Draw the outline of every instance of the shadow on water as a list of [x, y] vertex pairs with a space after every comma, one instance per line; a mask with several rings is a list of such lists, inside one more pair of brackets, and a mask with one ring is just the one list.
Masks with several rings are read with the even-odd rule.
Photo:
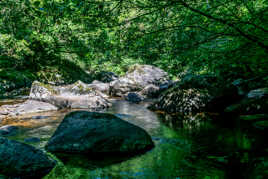
[[[44, 179], [67, 178], [84, 178], [88, 179], [93, 178], [117, 179], [134, 178], [148, 179], [157, 178], [209, 179], [250, 178], [265, 178], [268, 174], [268, 143], [266, 142], [267, 130], [254, 127], [251, 123], [243, 122], [230, 118], [215, 116], [212, 117], [205, 114], [199, 114], [195, 116], [177, 116], [160, 115], [149, 111], [146, 107], [147, 103], [141, 104], [135, 104], [119, 100], [114, 102], [112, 107], [105, 112], [116, 114], [119, 117], [144, 129], [151, 135], [155, 145], [153, 149], [145, 153], [134, 156], [126, 156], [110, 155], [110, 157], [102, 155], [96, 155], [87, 157], [74, 155], [70, 157], [55, 155], [59, 163]], [[40, 142], [30, 144], [42, 149], [56, 129], [62, 118], [68, 111], [63, 112], [47, 113], [26, 117], [26, 120], [20, 119], [16, 120], [11, 124], [15, 124], [26, 127], [24, 130], [11, 138], [16, 140], [23, 141], [27, 138], [32, 137], [40, 138]]]
[[267, 130], [261, 130], [255, 127], [251, 123], [233, 118], [226, 119], [219, 116], [212, 120], [206, 116], [198, 114], [199, 115], [189, 117], [162, 115], [160, 117], [162, 122], [175, 130], [179, 133], [182, 133], [192, 141], [191, 154], [188, 159], [193, 165], [201, 167], [204, 166], [211, 167], [221, 171], [225, 174], [223, 178], [265, 178], [268, 174], [268, 143], [266, 142]]

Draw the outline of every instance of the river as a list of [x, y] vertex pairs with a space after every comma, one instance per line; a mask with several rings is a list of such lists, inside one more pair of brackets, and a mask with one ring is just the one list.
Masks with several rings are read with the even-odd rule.
[[[268, 174], [267, 146], [265, 136], [268, 131], [254, 127], [246, 123], [234, 122], [235, 120], [228, 119], [223, 117], [215, 116], [215, 119], [202, 114], [195, 116], [181, 117], [183, 116], [169, 116], [155, 113], [147, 109], [148, 101], [140, 104], [135, 104], [120, 100], [114, 100], [112, 107], [105, 112], [112, 113], [123, 119], [144, 129], [151, 135], [156, 147], [145, 153], [131, 158], [115, 160], [113, 157], [109, 158], [96, 159], [73, 157], [62, 161], [50, 154], [53, 157], [58, 161], [58, 165], [44, 179], [66, 178], [75, 179], [92, 178], [100, 179], [139, 178], [143, 179], [166, 178], [184, 179], [193, 178], [197, 179], [246, 178], [265, 178]], [[64, 117], [71, 110], [63, 110], [23, 116], [1, 121], [0, 126], [8, 124], [18, 126], [19, 128], [15, 135], [7, 137], [9, 138], [27, 143], [43, 150], [46, 143], [52, 135]]]

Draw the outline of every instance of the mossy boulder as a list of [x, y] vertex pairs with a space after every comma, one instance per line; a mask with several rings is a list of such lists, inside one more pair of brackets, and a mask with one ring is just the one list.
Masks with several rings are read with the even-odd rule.
[[54, 134], [51, 138], [46, 146], [46, 150], [53, 153], [65, 153], [90, 155], [101, 154], [131, 154], [136, 153], [147, 150], [153, 147], [153, 143], [151, 137], [142, 129], [119, 118], [114, 115], [105, 113], [88, 112], [84, 111], [75, 111], [77, 112], [72, 112], [66, 116]]
[[208, 74], [200, 75], [192, 75], [188, 74], [179, 81], [172, 84], [170, 88], [162, 92], [158, 100], [153, 104], [149, 108], [153, 110], [160, 110], [170, 113], [193, 114], [199, 112], [205, 111], [214, 112], [223, 112], [226, 107], [231, 104], [239, 100], [240, 97], [235, 86], [222, 83], [213, 75]]
[[1, 174], [9, 178], [26, 178], [24, 179], [32, 178], [41, 178], [48, 174], [52, 170], [56, 164], [56, 161], [48, 157], [44, 152], [29, 145], [25, 144], [15, 141], [0, 137], [0, 174]]
[[209, 90], [203, 89], [193, 89], [195, 88], [187, 89], [181, 89], [178, 87], [173, 87], [165, 92], [165, 93], [161, 94], [160, 98], [153, 104], [149, 107], [150, 109], [155, 110], [165, 111], [167, 113], [193, 114], [202, 111], [211, 98], [211, 96], [208, 91]]

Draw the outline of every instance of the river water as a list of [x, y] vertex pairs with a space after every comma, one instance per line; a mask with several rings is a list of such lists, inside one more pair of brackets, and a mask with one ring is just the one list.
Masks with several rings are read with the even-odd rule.
[[[238, 122], [233, 122], [234, 120], [218, 116], [208, 117], [204, 114], [193, 116], [184, 117], [180, 116], [169, 116], [154, 113], [147, 109], [148, 103], [135, 104], [119, 100], [115, 100], [112, 107], [105, 112], [112, 113], [123, 119], [144, 129], [151, 135], [155, 144], [154, 148], [144, 154], [129, 158], [116, 160], [106, 158], [95, 160], [76, 157], [72, 157], [66, 160], [62, 161], [50, 154], [53, 157], [58, 161], [58, 165], [44, 178], [49, 179], [67, 179], [90, 179], [131, 178], [151, 179], [164, 178], [186, 179], [191, 178], [199, 179], [244, 178], [265, 178], [268, 174], [268, 149], [265, 137], [267, 130], [254, 127], [250, 124]], [[4, 120], [0, 124], [0, 126], [9, 124], [20, 127], [16, 134], [7, 138], [24, 142], [34, 146], [43, 150], [46, 143], [52, 135], [64, 117], [70, 110], [41, 113]]]

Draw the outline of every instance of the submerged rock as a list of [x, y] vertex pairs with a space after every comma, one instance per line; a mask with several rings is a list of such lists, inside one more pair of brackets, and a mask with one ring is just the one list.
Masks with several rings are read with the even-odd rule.
[[111, 82], [110, 84], [111, 90], [110, 88], [111, 95], [116, 96], [124, 96], [126, 93], [131, 92], [137, 92], [142, 90], [147, 86], [152, 84], [156, 86], [159, 86], [164, 83], [168, 82], [169, 77], [167, 73], [159, 68], [153, 66], [147, 65], [134, 65], [129, 68], [129, 69], [125, 76]]
[[30, 96], [31, 99], [42, 101], [52, 104], [58, 107], [59, 108], [72, 108], [83, 109], [100, 110], [108, 107], [112, 104], [106, 98], [107, 96], [97, 89], [95, 84], [94, 83], [95, 87], [92, 86], [79, 81], [71, 85], [63, 86], [55, 86], [45, 85], [39, 82], [35, 81], [32, 86]]
[[72, 112], [66, 116], [46, 146], [46, 150], [53, 153], [63, 153], [86, 154], [133, 154], [138, 152], [145, 151], [153, 147], [153, 143], [151, 137], [142, 129], [119, 118], [114, 115], [106, 113], [101, 113], [81, 111], [75, 111], [77, 112]]
[[1, 174], [11, 178], [41, 178], [46, 175], [53, 169], [56, 164], [56, 162], [47, 156], [46, 157], [45, 153], [40, 150], [36, 149], [32, 146], [15, 141], [3, 138], [0, 137], [0, 172]]

